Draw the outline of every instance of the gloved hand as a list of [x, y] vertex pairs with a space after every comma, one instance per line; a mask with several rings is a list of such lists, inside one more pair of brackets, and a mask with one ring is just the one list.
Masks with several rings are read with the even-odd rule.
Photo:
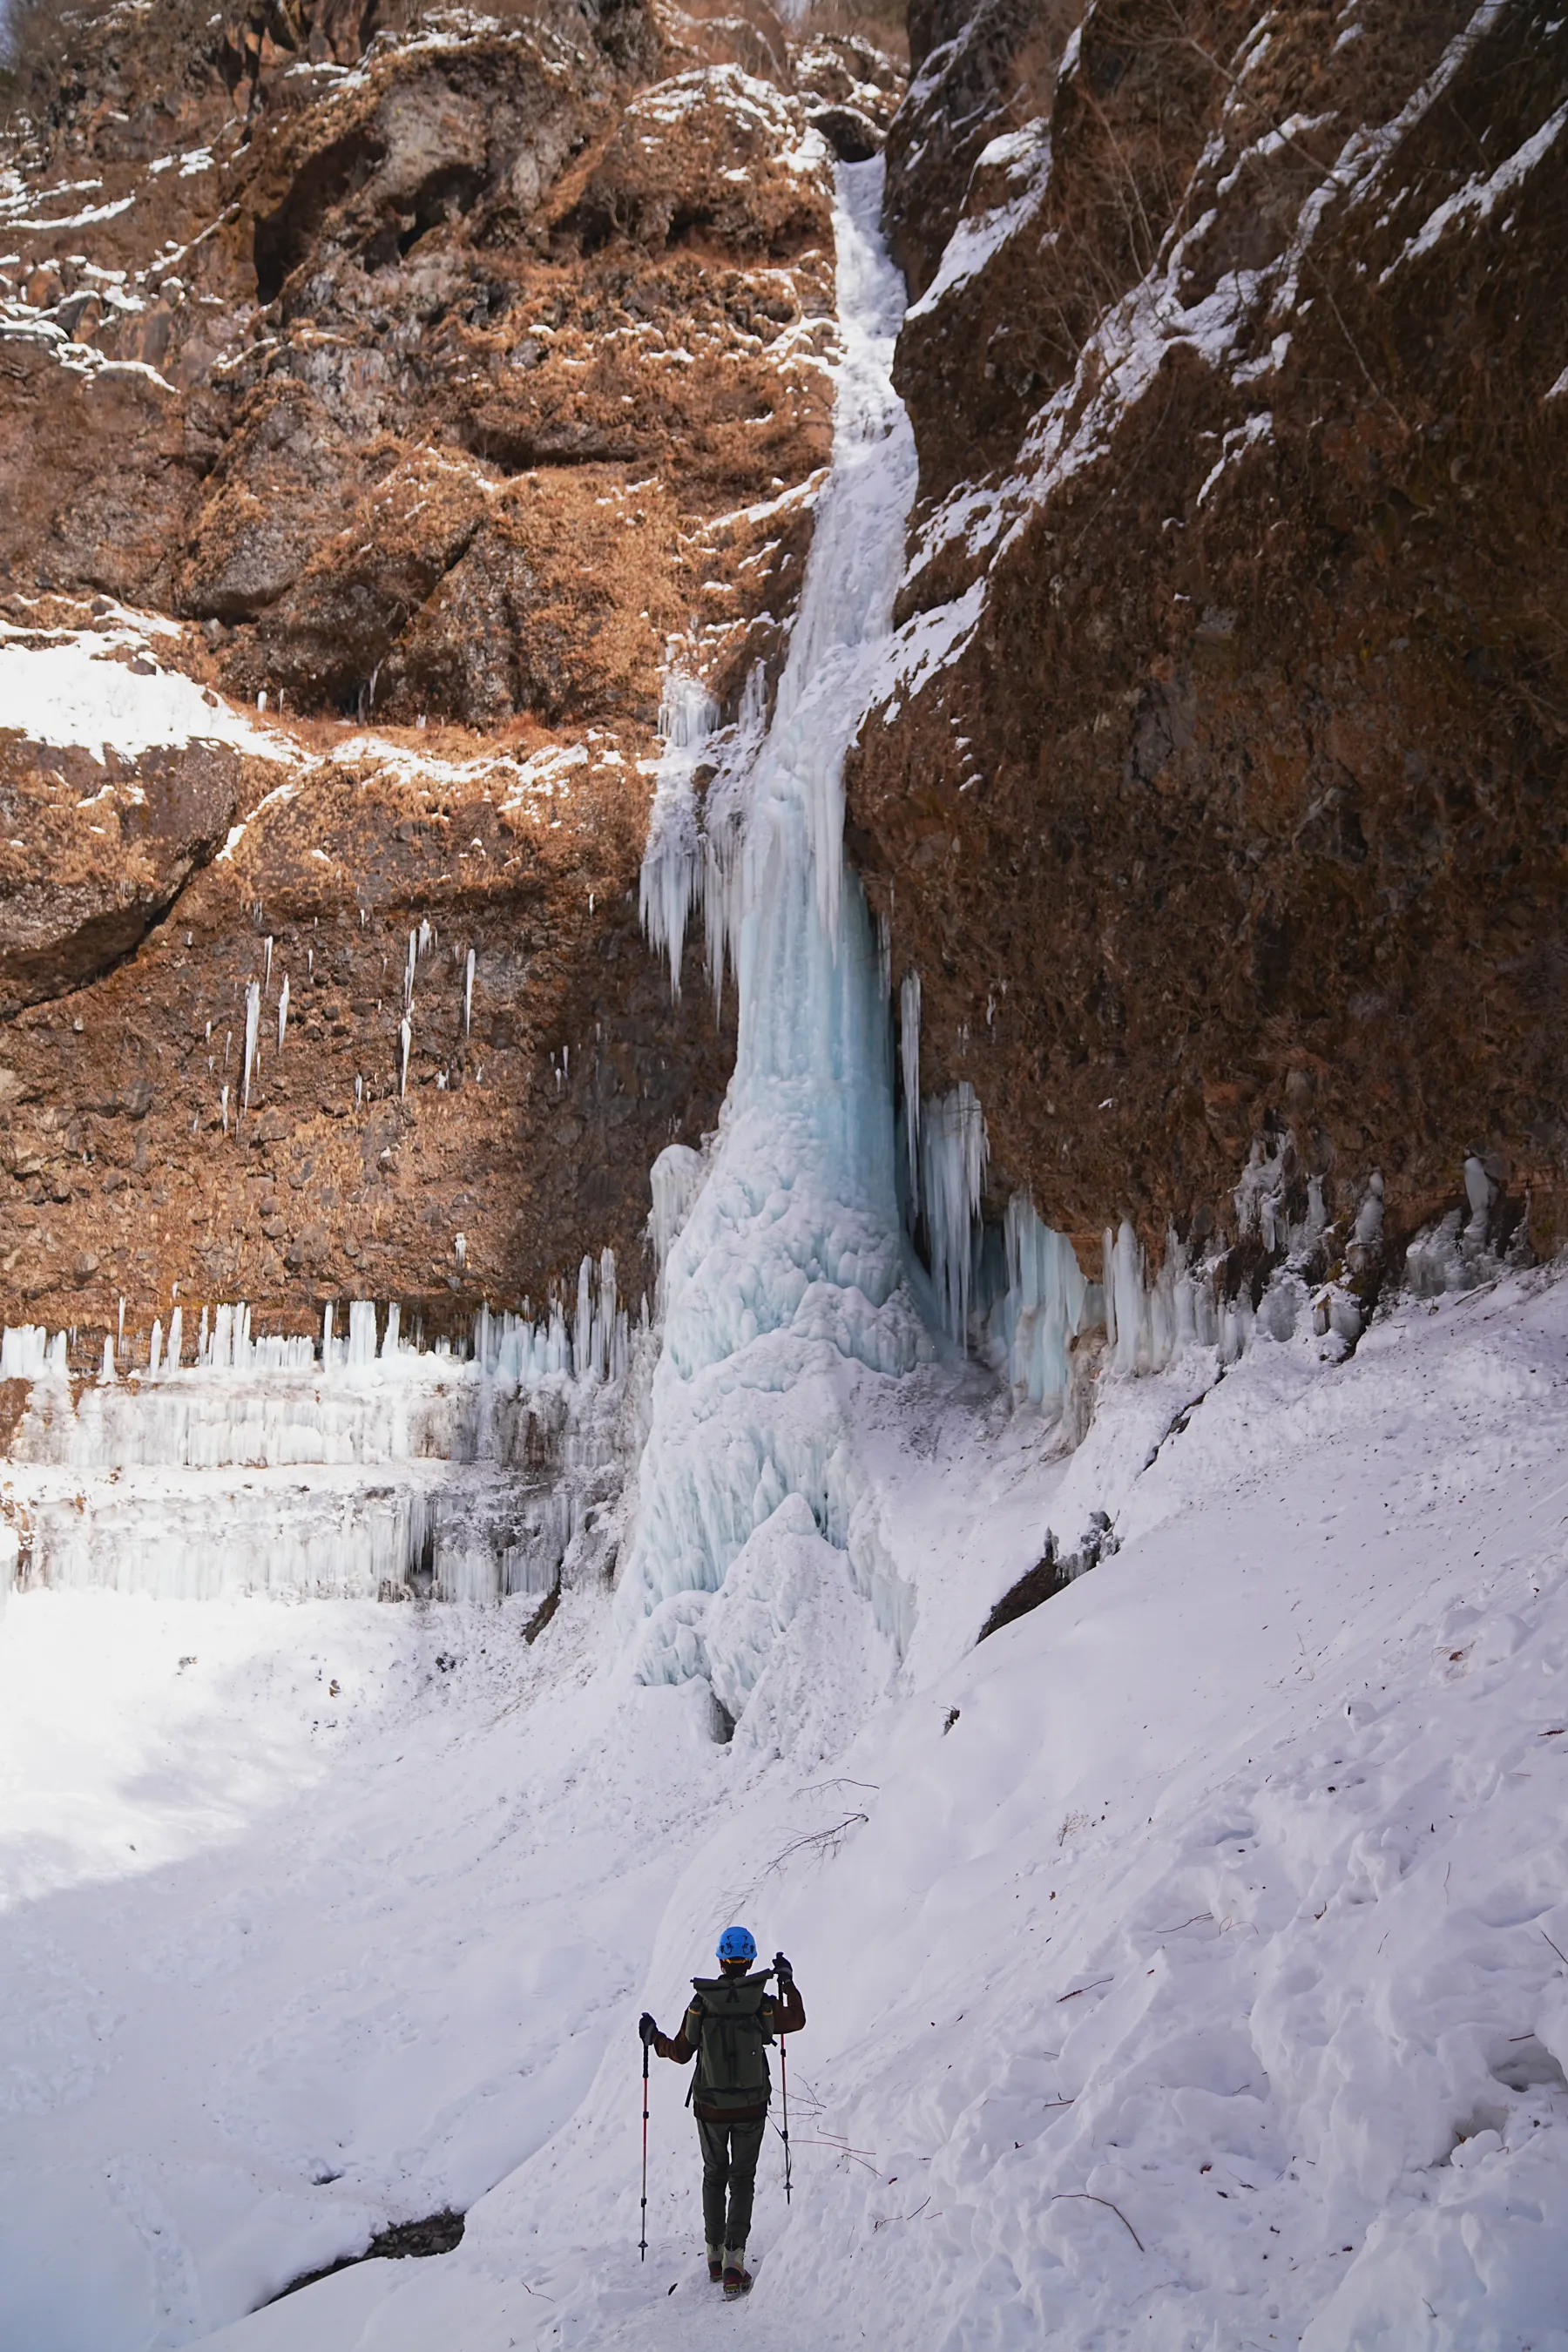
[[775, 1953], [773, 1966], [774, 1973], [782, 1988], [793, 1981], [793, 1971], [791, 1964], [783, 1952]]
[[658, 2032], [656, 2021], [651, 2013], [644, 2011], [639, 2020], [639, 2036], [645, 2047], [651, 2044], [658, 2039]]

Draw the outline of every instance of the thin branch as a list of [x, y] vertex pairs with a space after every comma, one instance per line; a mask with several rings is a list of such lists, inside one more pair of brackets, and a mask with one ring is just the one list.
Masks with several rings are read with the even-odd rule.
[[911, 2221], [919, 2216], [930, 2203], [930, 2194], [909, 2214], [879, 2217], [873, 2217], [873, 2234], [882, 2227]]
[[876, 2165], [852, 2149], [845, 2148], [831, 2141], [816, 2138], [802, 2139], [797, 2136], [793, 2136], [791, 2143], [792, 2147], [816, 2145], [829, 2147], [837, 2154], [864, 2166], [880, 2179], [879, 2172]]
[[1341, 310], [1321, 264], [1303, 247], [1300, 257], [1304, 267], [1310, 270], [1328, 306], [1373, 397], [1386, 408], [1407, 437], [1411, 430], [1390, 395], [1378, 384], [1360, 350]]
[[851, 1828], [868, 1822], [868, 1814], [856, 1811], [837, 1823], [815, 1832], [807, 1833], [792, 1841], [768, 1865], [770, 1872], [779, 1870], [792, 1857], [804, 1851], [814, 1851], [829, 1858], [836, 1857]]
[[1127, 2218], [1112, 2201], [1089, 2192], [1056, 2192], [1047, 2202], [1072, 2200], [1091, 2201], [1103, 2206], [1113, 2212], [1123, 2223], [1141, 2252], [1145, 2251], [1142, 2241]]

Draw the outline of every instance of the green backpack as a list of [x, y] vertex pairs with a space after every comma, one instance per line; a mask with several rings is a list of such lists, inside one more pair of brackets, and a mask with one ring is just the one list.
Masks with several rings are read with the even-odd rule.
[[753, 2109], [768, 2104], [772, 2083], [764, 2046], [773, 2039], [761, 2016], [763, 2003], [769, 1999], [769, 1971], [739, 1979], [692, 1979], [696, 1997], [692, 2006], [701, 2016], [697, 2063], [689, 2097], [716, 2108]]

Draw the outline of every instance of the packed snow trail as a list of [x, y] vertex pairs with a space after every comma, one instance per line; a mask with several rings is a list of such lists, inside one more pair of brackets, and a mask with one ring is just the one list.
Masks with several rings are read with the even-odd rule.
[[[1310, 2352], [1561, 2352], [1568, 2335], [1568, 1920], [1560, 1861], [1568, 1694], [1568, 1285], [1529, 1276], [1438, 1307], [1404, 1307], [1337, 1366], [1310, 1339], [1260, 1340], [1148, 1463], [1152, 1404], [1170, 1425], [1194, 1381], [1107, 1383], [1091, 1443], [1124, 1546], [1065, 1594], [974, 1649], [973, 1632], [1050, 1527], [1074, 1527], [1087, 1475], [1011, 1426], [988, 1436], [933, 1373], [906, 1383], [904, 1417], [870, 1433], [890, 1549], [922, 1601], [920, 1676], [823, 1769], [768, 1761], [709, 1738], [699, 1684], [652, 1689], [602, 1668], [608, 1604], [581, 1595], [534, 1651], [519, 1642], [520, 1604], [485, 1611], [170, 1603], [104, 1593], [18, 1595], [0, 1633], [1, 1860], [0, 2346], [7, 2352], [142, 2352], [212, 2338], [231, 2352], [508, 2352], [564, 2346], [701, 2352], [738, 2322], [711, 2300], [701, 2262], [697, 2144], [674, 2068], [654, 2074], [648, 2263], [637, 2263], [641, 2007], [668, 2022], [731, 1916], [795, 1959], [811, 2019], [790, 2063], [796, 2196], [786, 2216], [776, 2142], [763, 2161], [746, 2329], [764, 2349], [1298, 2346]], [[226, 2330], [223, 2318], [387, 2224], [450, 2201], [470, 2207], [463, 2246], [444, 2259], [353, 2269]]]

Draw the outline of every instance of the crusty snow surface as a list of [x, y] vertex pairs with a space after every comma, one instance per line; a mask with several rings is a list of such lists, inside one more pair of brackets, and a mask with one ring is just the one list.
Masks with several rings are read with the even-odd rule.
[[[577, 1595], [531, 1649], [522, 1608], [161, 1601], [90, 1591], [16, 1595], [0, 1626], [0, 2316], [3, 2352], [136, 2352], [208, 2340], [237, 2352], [500, 2352], [528, 2347], [1558, 2347], [1568, 2346], [1568, 1911], [1562, 1844], [1568, 1778], [1568, 1286], [1538, 1275], [1380, 1319], [1344, 1364], [1309, 1338], [1258, 1341], [1223, 1380], [1196, 1354], [1153, 1381], [1106, 1380], [1088, 1441], [1072, 1457], [938, 1368], [887, 1382], [866, 1443], [882, 1498], [882, 1539], [918, 1598], [914, 1635], [900, 1668], [846, 1579], [783, 1630], [800, 1691], [843, 1695], [837, 1725], [813, 1706], [809, 1765], [791, 1755], [787, 1709], [716, 1745], [705, 1685], [634, 1685], [604, 1597]], [[676, 2069], [655, 2066], [647, 2263], [637, 2261], [640, 2007], [673, 2026], [686, 1985], [731, 1916], [795, 1959], [810, 2021], [790, 2053], [795, 2198], [786, 2213], [777, 2138], [764, 2154], [750, 2303], [725, 2308], [701, 2266], [697, 2152]], [[1070, 1546], [1097, 1506], [1112, 1512], [1122, 1548], [1064, 1594], [975, 1648], [979, 1622], [1053, 1528]], [[468, 2210], [464, 2243], [445, 2258], [359, 2265], [244, 2319], [292, 2276], [449, 2202]]]
[[154, 615], [116, 608], [103, 625], [89, 630], [52, 630], [36, 636], [16, 625], [0, 623], [0, 726], [45, 745], [85, 745], [96, 757], [108, 748], [128, 758], [157, 746], [181, 747], [194, 740], [227, 744], [266, 759], [289, 759], [290, 746], [177, 670], [162, 667], [160, 639], [179, 635], [176, 628]]

